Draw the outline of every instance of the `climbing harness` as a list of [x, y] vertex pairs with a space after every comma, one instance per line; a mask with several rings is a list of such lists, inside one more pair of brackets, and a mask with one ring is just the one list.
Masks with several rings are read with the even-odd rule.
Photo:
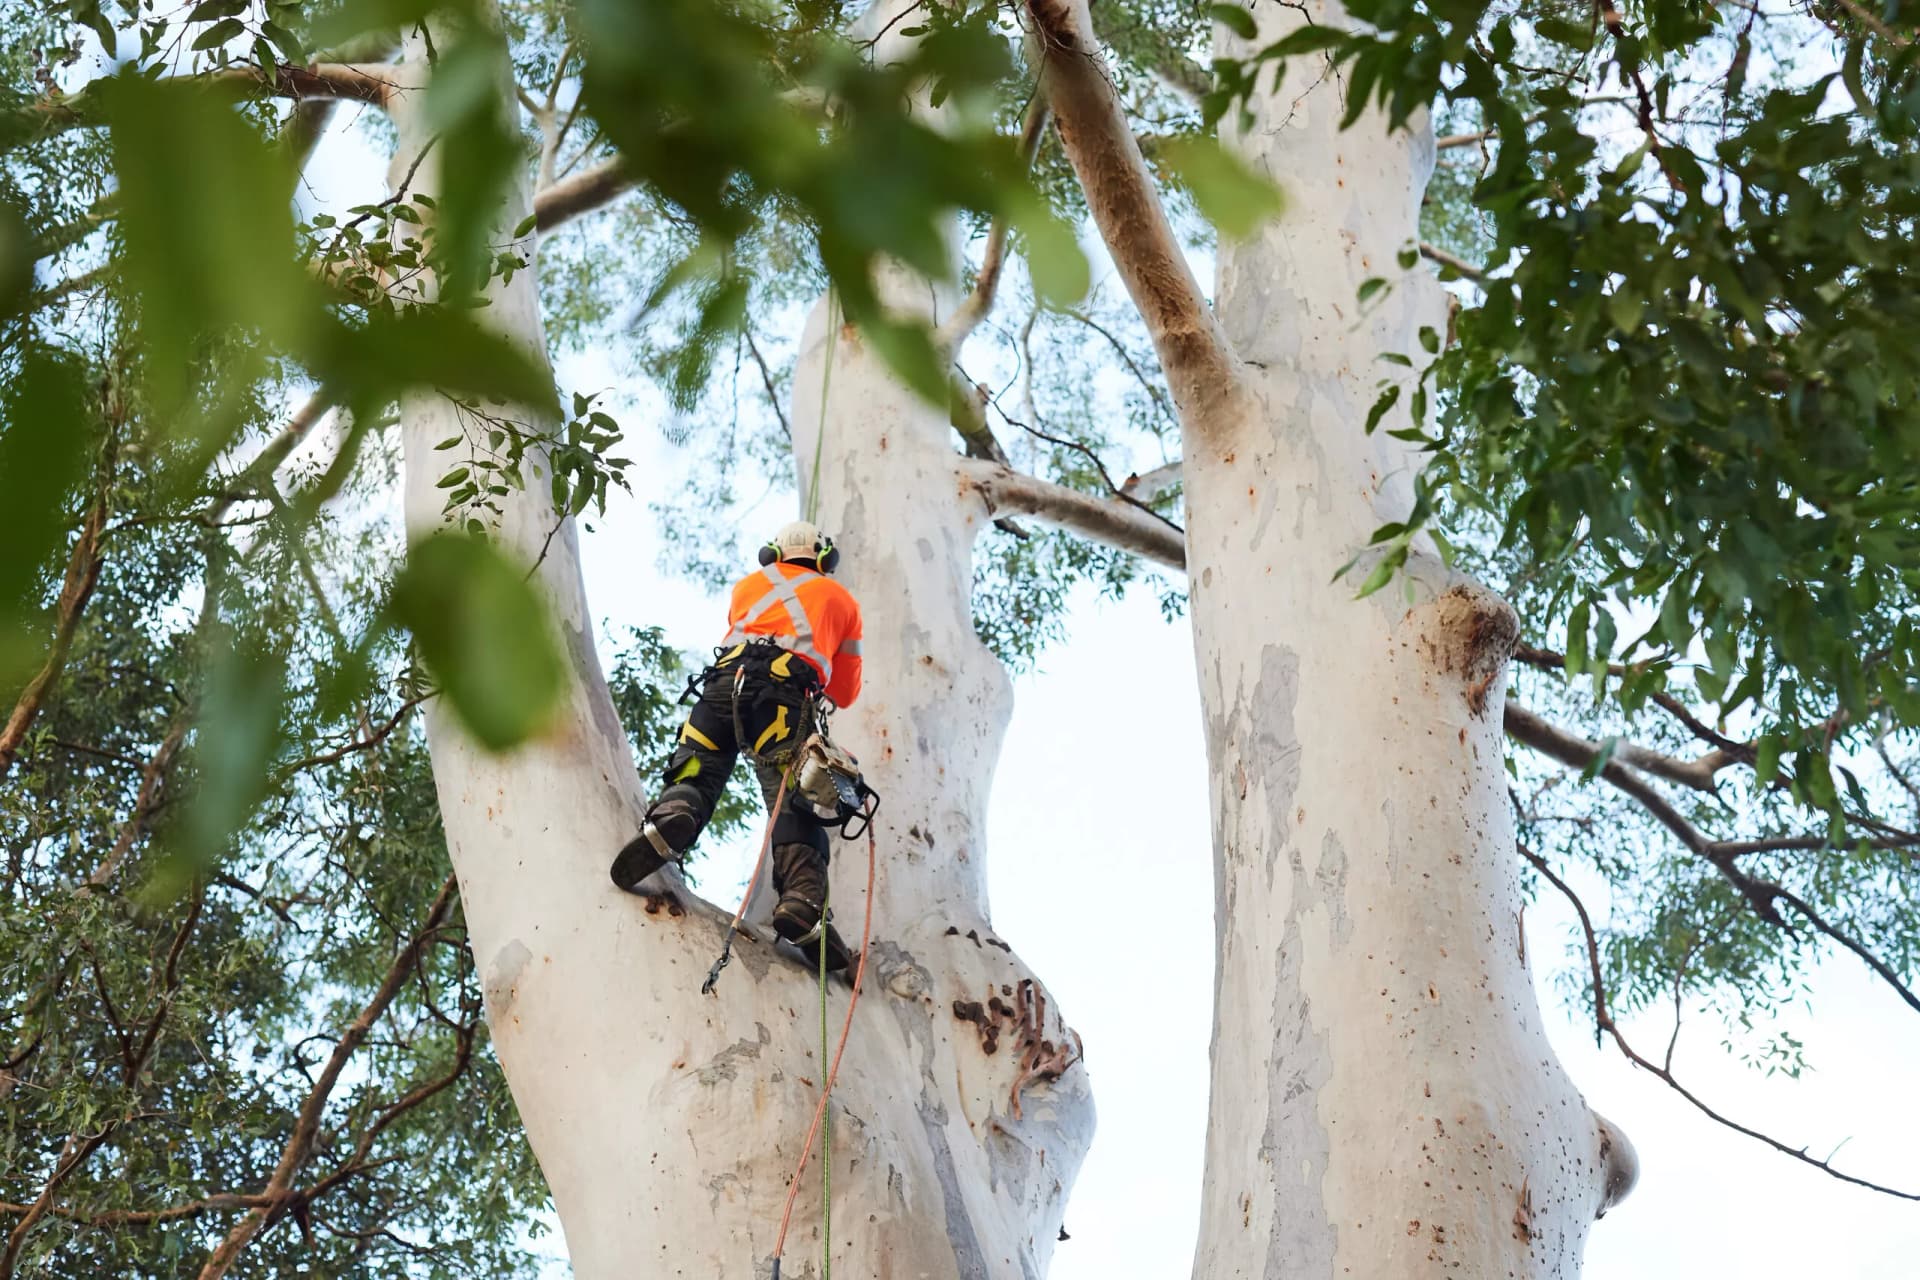
[[[824, 1127], [826, 1136], [822, 1170], [822, 1280], [831, 1280], [831, 1125], [828, 1106], [849, 1037], [854, 1013], [862, 989], [871, 941], [871, 929], [876, 877], [876, 842], [869, 822], [866, 833], [869, 850], [868, 881], [862, 939], [849, 1002], [837, 1046], [823, 1083], [819, 1100], [790, 1184], [772, 1257], [771, 1280], [780, 1280], [782, 1255], [800, 1183], [816, 1139]], [[820, 945], [819, 978], [822, 1059], [825, 1060], [827, 1019], [826, 951], [824, 936]]]

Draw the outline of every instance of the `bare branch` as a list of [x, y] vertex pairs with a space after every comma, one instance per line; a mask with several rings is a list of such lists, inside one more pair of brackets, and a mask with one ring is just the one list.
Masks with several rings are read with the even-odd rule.
[[387, 739], [405, 720], [414, 709], [433, 695], [423, 694], [405, 700], [389, 719], [362, 738], [335, 749], [303, 758], [282, 767], [278, 772], [283, 779], [304, 770], [337, 762], [347, 756], [372, 749]]
[[1444, 150], [1473, 145], [1496, 137], [1498, 132], [1492, 128], [1480, 131], [1455, 135], [1441, 136], [1435, 140], [1436, 149]]
[[[997, 217], [992, 222], [975, 287], [936, 332], [935, 341], [940, 350], [954, 354], [990, 312], [1004, 266], [1009, 230], [1005, 217]], [[1031, 165], [1043, 135], [1050, 107], [1045, 95], [1038, 88], [1028, 107], [1019, 143], [1019, 151], [1023, 165]]]
[[1063, 146], [1087, 196], [1088, 205], [1152, 339], [1185, 425], [1192, 430], [1238, 418], [1226, 412], [1241, 393], [1238, 361], [1185, 257], [1096, 47], [1086, 0], [1025, 0], [1034, 44]]
[[790, 424], [781, 403], [781, 398], [777, 392], [773, 372], [754, 340], [750, 325], [745, 325], [742, 330], [749, 350], [759, 370], [769, 402], [786, 438], [791, 442], [792, 436]]
[[1870, 30], [1897, 48], [1905, 48], [1910, 46], [1912, 42], [1911, 37], [1903, 36], [1897, 33], [1869, 9], [1855, 0], [1837, 0], [1841, 7]]
[[[1585, 770], [1601, 757], [1602, 747], [1547, 722], [1511, 700], [1504, 709], [1504, 727], [1507, 735], [1572, 768]], [[1680, 838], [1691, 851], [1705, 855], [1712, 843], [1641, 775], [1617, 759], [1609, 759], [1596, 775], [1639, 802], [1654, 818]]]
[[631, 188], [633, 181], [624, 159], [617, 156], [547, 187], [535, 195], [534, 206], [537, 229], [548, 232], [577, 216], [603, 207]]
[[1028, 515], [1182, 572], [1186, 564], [1184, 539], [1164, 521], [1134, 505], [1053, 484], [991, 461], [955, 458], [954, 467], [961, 492], [975, 491], [994, 515]]
[[[1742, 763], [1751, 763], [1755, 755], [1753, 745], [1728, 738], [1709, 727], [1672, 695], [1663, 692], [1652, 695], [1650, 700], [1677, 720], [1698, 738], [1732, 755]], [[1517, 644], [1512, 655], [1514, 661], [1545, 670], [1564, 670], [1567, 662], [1563, 654], [1525, 644]], [[1618, 678], [1628, 675], [1628, 668], [1614, 662], [1606, 668], [1609, 675]]]
[[[1717, 749], [1692, 760], [1672, 756], [1624, 739], [1614, 739], [1611, 758], [1640, 771], [1709, 794], [1716, 794], [1716, 778], [1719, 772], [1740, 762], [1732, 753]], [[1533, 735], [1554, 734], [1560, 739], [1563, 749], [1587, 754], [1587, 761], [1593, 758], [1603, 747], [1555, 727], [1524, 708], [1515, 709]], [[1550, 750], [1531, 738], [1521, 738], [1565, 763], [1569, 763], [1569, 757], [1561, 751]], [[1520, 737], [1510, 725], [1509, 731]]]
[[89, 876], [85, 884], [92, 888], [103, 888], [110, 882], [159, 807], [166, 778], [187, 732], [190, 717], [183, 711], [176, 714], [174, 722], [145, 767], [132, 814], [122, 826], [113, 846], [106, 857]]
[[[221, 1194], [159, 1210], [114, 1210], [92, 1213], [68, 1207], [54, 1206], [48, 1210], [48, 1215], [82, 1226], [95, 1227], [146, 1226], [192, 1218], [213, 1212], [252, 1207], [262, 1202], [262, 1197], [236, 1194]], [[32, 1206], [0, 1202], [0, 1214], [20, 1215], [31, 1211]]]
[[1448, 252], [1430, 243], [1422, 241], [1418, 247], [1421, 255], [1445, 267], [1449, 268], [1461, 276], [1477, 283], [1484, 283], [1486, 276], [1483, 270]]
[[1546, 862], [1522, 844], [1517, 851], [1570, 902], [1579, 920], [1587, 951], [1596, 1027], [1611, 1037], [1624, 1056], [1659, 1079], [1711, 1120], [1843, 1181], [1902, 1199], [1920, 1201], [1920, 1192], [1904, 1191], [1842, 1172], [1827, 1161], [1808, 1155], [1804, 1148], [1796, 1149], [1768, 1135], [1724, 1116], [1682, 1085], [1669, 1069], [1640, 1055], [1628, 1042], [1615, 1023], [1607, 1006], [1599, 943], [1591, 918], [1581, 898]]
[[[450, 875], [443, 883], [421, 927], [396, 956], [376, 993], [342, 1034], [304, 1102], [278, 1164], [261, 1196], [267, 1203], [276, 1205], [286, 1197], [294, 1178], [310, 1156], [328, 1100], [348, 1062], [411, 975], [419, 952], [439, 927], [456, 898], [456, 879]], [[271, 1209], [255, 1208], [242, 1218], [210, 1255], [199, 1274], [201, 1280], [219, 1280], [266, 1223]]]

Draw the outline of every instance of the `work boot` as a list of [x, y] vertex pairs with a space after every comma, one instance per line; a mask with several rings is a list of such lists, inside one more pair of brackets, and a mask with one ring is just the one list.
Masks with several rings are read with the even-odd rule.
[[822, 904], [827, 892], [826, 864], [818, 849], [811, 844], [793, 843], [776, 846], [772, 851], [775, 888], [781, 896], [771, 915], [774, 931], [817, 963], [821, 930], [826, 934], [826, 968], [834, 971], [846, 969], [852, 960], [848, 949], [829, 920], [822, 921]]
[[610, 869], [610, 876], [617, 887], [636, 893], [640, 884], [670, 861], [677, 862], [698, 836], [701, 825], [697, 808], [691, 799], [683, 795], [673, 795], [671, 789], [648, 813], [641, 832], [619, 852]]

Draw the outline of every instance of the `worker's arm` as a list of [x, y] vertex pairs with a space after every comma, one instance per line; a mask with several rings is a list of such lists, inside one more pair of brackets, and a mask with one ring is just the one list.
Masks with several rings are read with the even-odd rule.
[[826, 689], [827, 696], [839, 707], [849, 707], [856, 701], [861, 690], [863, 669], [861, 650], [863, 623], [858, 605], [848, 593], [844, 598], [844, 606], [849, 616], [832, 662], [832, 676]]

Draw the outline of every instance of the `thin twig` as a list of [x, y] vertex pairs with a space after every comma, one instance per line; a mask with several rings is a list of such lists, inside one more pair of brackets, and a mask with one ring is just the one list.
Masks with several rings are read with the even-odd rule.
[[1570, 886], [1542, 859], [1522, 844], [1517, 851], [1546, 879], [1567, 898], [1577, 915], [1584, 937], [1589, 963], [1596, 1028], [1609, 1036], [1627, 1059], [1654, 1075], [1710, 1119], [1723, 1126], [1762, 1143], [1783, 1154], [1818, 1169], [1839, 1180], [1902, 1199], [1920, 1201], [1920, 1192], [1907, 1192], [1840, 1171], [1824, 1160], [1809, 1155], [1804, 1148], [1796, 1149], [1768, 1135], [1721, 1114], [1681, 1084], [1672, 1072], [1636, 1052], [1614, 1022], [1607, 1006], [1599, 942], [1587, 908]]

